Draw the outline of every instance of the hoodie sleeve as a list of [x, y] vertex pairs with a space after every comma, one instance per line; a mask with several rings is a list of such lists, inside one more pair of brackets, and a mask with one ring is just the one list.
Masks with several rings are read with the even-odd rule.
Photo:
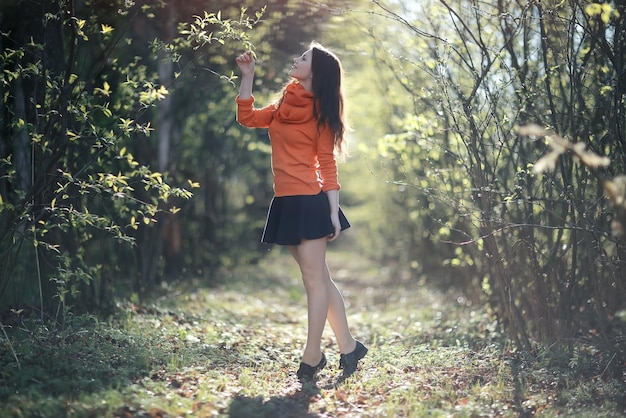
[[317, 155], [319, 167], [319, 171], [322, 182], [322, 190], [325, 192], [331, 190], [340, 190], [341, 187], [338, 181], [338, 172], [337, 163], [334, 152], [334, 136], [331, 130], [327, 125], [321, 129], [317, 143]]
[[236, 98], [237, 108], [237, 121], [243, 126], [254, 128], [268, 128], [271, 121], [272, 121], [275, 108], [273, 104], [256, 110], [253, 105], [254, 103], [254, 96], [246, 99]]

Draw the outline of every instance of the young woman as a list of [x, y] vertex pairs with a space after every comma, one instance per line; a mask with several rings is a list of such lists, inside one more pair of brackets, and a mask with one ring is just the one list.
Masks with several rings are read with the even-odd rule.
[[272, 167], [274, 175], [274, 195], [268, 213], [262, 241], [287, 246], [300, 268], [308, 305], [308, 327], [307, 340], [297, 375], [300, 380], [311, 380], [326, 364], [326, 358], [321, 349], [321, 338], [327, 319], [335, 335], [341, 353], [339, 366], [345, 377], [352, 375], [368, 349], [352, 337], [348, 326], [343, 298], [331, 277], [325, 258], [327, 243], [336, 239], [350, 225], [339, 206], [339, 185], [335, 151], [341, 151], [346, 128], [344, 121], [341, 65], [339, 59], [331, 52], [317, 43], [313, 43], [300, 57], [295, 58], [288, 75], [294, 80], [285, 86], [277, 101], [263, 108], [255, 108], [252, 93], [255, 63], [254, 55], [249, 51], [238, 56], [236, 61], [241, 72], [241, 83], [237, 103], [237, 121], [245, 127], [268, 128], [272, 152]]

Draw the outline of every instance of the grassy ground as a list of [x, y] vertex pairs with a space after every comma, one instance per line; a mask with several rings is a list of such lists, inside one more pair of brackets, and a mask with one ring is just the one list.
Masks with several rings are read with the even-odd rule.
[[541, 356], [511, 352], [500, 338], [495, 325], [483, 311], [456, 292], [443, 293], [387, 277], [386, 271], [353, 254], [330, 252], [329, 263], [345, 296], [353, 333], [371, 348], [358, 373], [342, 383], [337, 368], [339, 355], [329, 330], [323, 342], [330, 366], [322, 371], [316, 384], [299, 385], [294, 375], [306, 336], [306, 301], [293, 261], [277, 250], [260, 266], [240, 266], [224, 276], [219, 288], [207, 288], [197, 282], [168, 288], [151, 302], [120, 305], [120, 313], [108, 322], [92, 320], [61, 331], [44, 330], [35, 323], [24, 320], [5, 327], [10, 337], [0, 340], [0, 417], [182, 417], [428, 417], [555, 416], [604, 417], [622, 416], [626, 411], [626, 379], [611, 372], [610, 359], [580, 355], [576, 362], [560, 362]]

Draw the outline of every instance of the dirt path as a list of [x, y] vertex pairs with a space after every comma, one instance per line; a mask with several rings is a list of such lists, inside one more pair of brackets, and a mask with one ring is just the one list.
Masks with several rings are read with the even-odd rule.
[[[472, 370], [466, 367], [473, 355], [466, 327], [484, 320], [484, 316], [468, 307], [465, 298], [442, 294], [414, 283], [391, 279], [387, 271], [356, 254], [330, 251], [328, 258], [329, 266], [345, 298], [349, 319], [354, 335], [370, 346], [370, 352], [362, 364], [362, 369], [348, 381], [338, 379], [340, 372], [337, 367], [339, 356], [330, 327], [325, 330], [323, 348], [329, 360], [329, 367], [322, 371], [316, 385], [301, 387], [294, 375], [306, 337], [306, 302], [297, 267], [288, 255], [277, 250], [259, 265], [249, 269], [235, 269], [237, 277], [225, 278], [224, 287], [213, 293], [202, 291], [190, 295], [185, 308], [190, 314], [214, 319], [213, 329], [220, 338], [219, 347], [238, 354], [229, 356], [229, 367], [218, 361], [213, 364], [222, 376], [231, 376], [228, 383], [217, 384], [223, 390], [221, 404], [229, 407], [220, 411], [230, 417], [264, 416], [271, 417], [340, 417], [419, 416], [414, 414], [442, 403], [449, 410], [466, 406], [468, 395], [462, 392], [479, 382], [488, 386], [497, 377], [499, 397], [506, 396], [500, 377], [506, 367], [492, 364]], [[218, 358], [223, 354], [216, 350], [213, 357]]]

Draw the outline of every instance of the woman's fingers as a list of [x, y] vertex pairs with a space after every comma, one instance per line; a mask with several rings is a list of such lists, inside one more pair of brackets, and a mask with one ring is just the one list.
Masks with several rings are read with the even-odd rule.
[[249, 63], [254, 61], [254, 59], [253, 55], [251, 51], [248, 51], [244, 53], [239, 55], [236, 59], [238, 63]]
[[333, 226], [335, 230], [333, 233], [328, 236], [328, 241], [330, 242], [336, 240], [339, 235], [341, 231], [341, 225], [340, 225], [337, 220], [337, 223], [333, 223]]

